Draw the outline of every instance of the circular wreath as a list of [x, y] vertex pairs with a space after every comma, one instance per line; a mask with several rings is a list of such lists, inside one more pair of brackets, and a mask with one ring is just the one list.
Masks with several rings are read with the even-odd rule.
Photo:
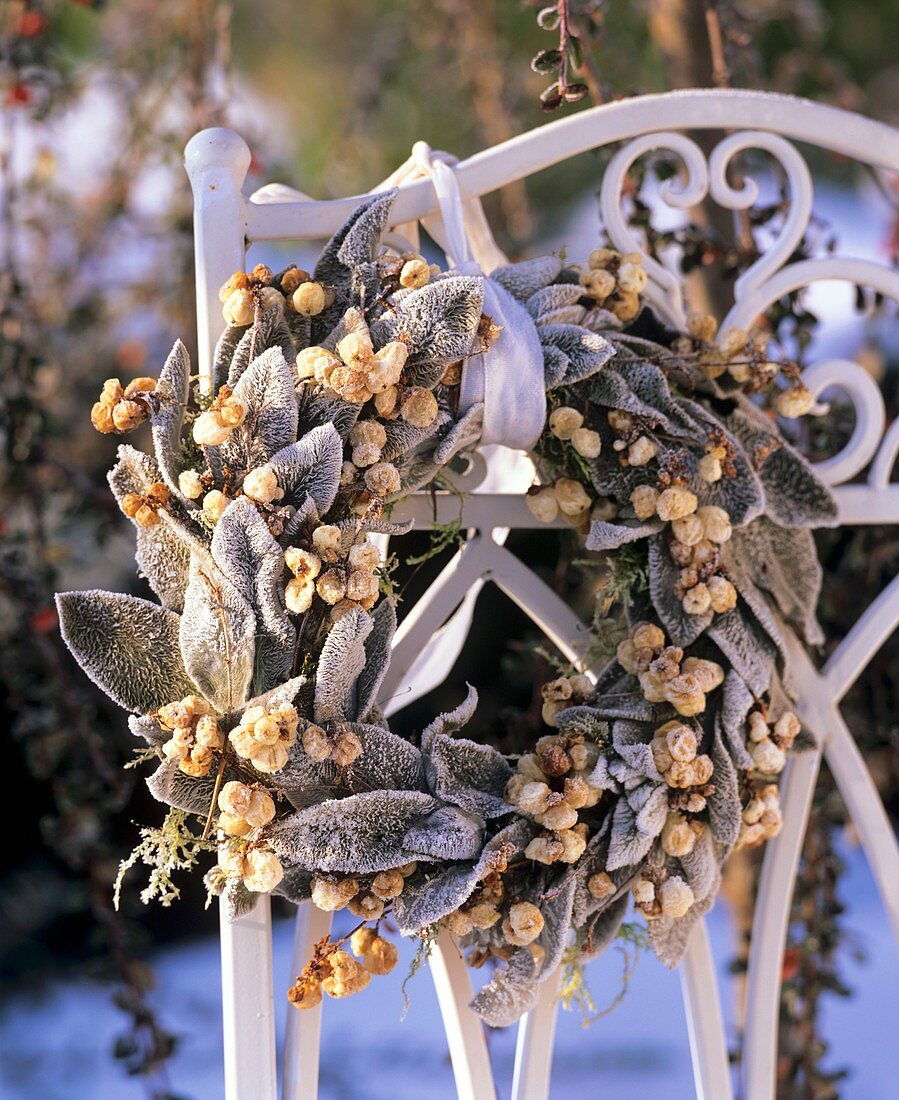
[[[321, 943], [288, 996], [300, 1009], [356, 992], [395, 964], [397, 951], [379, 922], [390, 912], [400, 931], [429, 943], [441, 925], [455, 935], [472, 965], [498, 964], [472, 1005], [489, 1024], [507, 1025], [533, 1005], [540, 982], [566, 958], [594, 956], [616, 937], [631, 901], [646, 918], [655, 953], [669, 966], [679, 962], [693, 924], [713, 903], [728, 852], [772, 837], [781, 826], [777, 781], [801, 728], [789, 705], [788, 635], [820, 641], [814, 613], [821, 577], [810, 528], [835, 522], [835, 503], [809, 465], [779, 432], [775, 416], [797, 417], [813, 405], [795, 370], [768, 361], [763, 339], [692, 316], [685, 335], [667, 330], [639, 300], [647, 279], [638, 259], [599, 247], [580, 268], [552, 256], [503, 267], [485, 281], [380, 246], [393, 195], [385, 193], [362, 205], [324, 250], [314, 270], [236, 272], [221, 291], [227, 328], [216, 349], [213, 379], [193, 385], [186, 349], [177, 343], [157, 379], [107, 380], [91, 417], [99, 431], [123, 433], [150, 421], [154, 455], [123, 445], [108, 481], [137, 530], [137, 564], [161, 603], [97, 590], [58, 597], [63, 636], [87, 675], [124, 708], [154, 770], [148, 788], [171, 809], [162, 828], [147, 828], [124, 870], [140, 859], [151, 867], [144, 900], [177, 896], [170, 874], [218, 850], [205, 882], [235, 919], [269, 891], [328, 910], [349, 909], [361, 922], [350, 937]], [[391, 732], [377, 702], [396, 620], [389, 576], [368, 534], [404, 531], [390, 521], [391, 503], [430, 483], [455, 455], [478, 444], [485, 403], [459, 403], [467, 362], [503, 342], [506, 328], [484, 312], [485, 284], [513, 296], [540, 341], [548, 416], [532, 455], [538, 479], [526, 502], [541, 521], [563, 516], [585, 541], [597, 581], [609, 572], [634, 578], [624, 601], [603, 600], [592, 629], [617, 654], [596, 678], [573, 668], [542, 686], [544, 734], [521, 755], [503, 755], [471, 729], [476, 693], [411, 739]]]

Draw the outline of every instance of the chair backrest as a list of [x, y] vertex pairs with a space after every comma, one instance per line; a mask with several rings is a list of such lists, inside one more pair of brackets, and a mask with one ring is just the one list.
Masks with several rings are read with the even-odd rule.
[[[704, 90], [640, 97], [584, 111], [478, 154], [455, 167], [463, 198], [479, 196], [587, 150], [622, 142], [603, 175], [600, 198], [603, 221], [613, 244], [623, 251], [645, 251], [622, 214], [622, 197], [628, 170], [641, 155], [665, 149], [682, 163], [681, 177], [662, 186], [661, 201], [684, 210], [707, 198], [735, 212], [752, 206], [759, 189], [749, 177], [737, 188], [728, 181], [728, 166], [741, 150], [763, 149], [786, 175], [790, 205], [780, 235], [734, 286], [734, 304], [722, 324], [746, 327], [783, 295], [826, 279], [869, 287], [899, 302], [899, 274], [877, 262], [838, 255], [792, 262], [791, 256], [809, 224], [814, 196], [813, 177], [794, 141], [843, 155], [882, 173], [899, 172], [899, 132], [854, 114], [794, 98], [757, 92]], [[817, 748], [793, 758], [783, 783], [784, 828], [766, 849], [751, 942], [741, 1094], [748, 1100], [770, 1100], [774, 1093], [782, 958], [800, 854], [820, 762], [825, 758], [860, 836], [895, 933], [899, 939], [899, 849], [871, 777], [839, 710], [840, 701], [899, 622], [899, 577], [877, 597], [820, 671], [798, 645], [793, 656], [800, 717], [817, 739]], [[400, 687], [440, 682], [427, 655], [461, 646], [479, 585], [494, 582], [570, 659], [577, 661], [585, 628], [563, 602], [503, 545], [508, 529], [538, 526], [520, 496], [527, 469], [496, 448], [471, 464], [463, 518], [472, 535], [404, 621], [395, 639], [393, 666], [382, 697], [395, 700]], [[251, 158], [245, 142], [230, 131], [215, 129], [196, 134], [185, 150], [194, 197], [200, 369], [208, 373], [214, 344], [222, 325], [217, 289], [235, 269], [243, 269], [246, 247], [256, 241], [321, 239], [329, 235], [358, 204], [359, 196], [321, 203], [276, 184], [247, 199], [240, 193]], [[265, 898], [250, 915], [221, 929], [227, 1100], [274, 1100], [277, 1094], [270, 914]], [[838, 497], [841, 524], [899, 523], [899, 486], [889, 482], [899, 449], [899, 420], [887, 429], [884, 402], [878, 386], [862, 367], [846, 359], [828, 359], [807, 368], [803, 379], [816, 396], [832, 386], [844, 391], [854, 406], [855, 425], [846, 446], [816, 467]], [[691, 940], [681, 973], [697, 1095], [704, 1100], [731, 1100], [733, 1091], [716, 974], [705, 928], [700, 922]], [[442, 938], [432, 956], [431, 967], [444, 1020], [459, 1098], [494, 1100], [496, 1093], [482, 1027], [467, 1005], [472, 990], [465, 964], [450, 939]], [[512, 1100], [544, 1100], [548, 1096], [558, 981], [547, 980], [540, 1003], [519, 1025]], [[289, 1015], [281, 1098], [311, 1100], [317, 1095], [320, 1009]], [[683, 283], [676, 272], [647, 256], [648, 299], [667, 320], [684, 322]], [[394, 516], [415, 519], [418, 529], [459, 517], [458, 496], [436, 494], [408, 499]], [[402, 185], [391, 214], [397, 226], [435, 213], [436, 201], [429, 180]], [[308, 905], [298, 913], [295, 960], [301, 968], [314, 942], [329, 929], [329, 917]], [[708, 130], [727, 132], [708, 157], [685, 132]]]

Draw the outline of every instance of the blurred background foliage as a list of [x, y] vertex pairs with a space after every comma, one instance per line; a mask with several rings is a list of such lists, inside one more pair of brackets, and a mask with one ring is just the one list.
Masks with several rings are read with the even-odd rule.
[[[165, 1063], [175, 1041], [148, 1007], [150, 945], [211, 931], [216, 915], [202, 910], [200, 881], [185, 884], [185, 901], [171, 910], [140, 911], [131, 892], [121, 914], [111, 910], [111, 880], [136, 836], [132, 821], [154, 820], [158, 811], [126, 763], [132, 750], [123, 718], [77, 672], [60, 643], [51, 596], [55, 589], [98, 586], [146, 594], [133, 566], [131, 539], [103, 481], [115, 444], [91, 431], [86, 413], [105, 377], [154, 373], [175, 337], [194, 343], [190, 195], [180, 160], [187, 137], [205, 126], [227, 124], [242, 132], [255, 152], [250, 185], [278, 178], [321, 198], [367, 191], [403, 161], [417, 138], [464, 156], [542, 123], [559, 95], [551, 51], [560, 46], [570, 64], [563, 114], [632, 94], [694, 86], [742, 86], [798, 93], [899, 123], [899, 60], [894, 52], [899, 0], [574, 0], [545, 7], [522, 0], [331, 0], [326, 4], [208, 0], [2, 0], [0, 23], [0, 701], [11, 739], [6, 758], [23, 806], [0, 870], [0, 981], [6, 989], [75, 970], [108, 978], [125, 1015], [116, 1055], [156, 1098], [173, 1095]], [[821, 996], [842, 992], [837, 955], [842, 939], [839, 866], [831, 841], [847, 822], [827, 774], [822, 775], [784, 969], [781, 1096], [820, 1100], [840, 1094], [839, 1073], [824, 1069], [826, 1049], [819, 1025]], [[539, 673], [527, 622], [487, 592], [481, 629], [456, 671], [479, 684], [485, 721], [501, 732], [536, 726], [531, 686]], [[599, 184], [603, 160], [589, 154], [491, 196], [487, 209], [502, 244], [516, 257], [550, 234]], [[821, 536], [827, 576], [822, 615], [834, 644], [896, 569], [896, 532], [866, 530]], [[887, 645], [847, 701], [847, 713], [896, 821], [897, 646]], [[753, 259], [756, 231], [783, 214], [784, 198], [736, 237], [715, 211], [697, 212], [698, 229], [680, 232], [685, 265], [706, 273], [705, 299], [715, 305], [724, 282]], [[551, 536], [529, 535], [514, 548], [586, 607], [594, 598]], [[746, 931], [758, 867], [749, 856], [728, 875], [730, 900]], [[778, 323], [811, 337], [817, 320], [794, 298], [781, 303]], [[895, 363], [876, 346], [865, 351], [896, 413]], [[633, 218], [646, 224], [639, 175], [634, 182]], [[847, 169], [832, 157], [815, 168], [838, 179]], [[417, 722], [440, 698], [413, 709], [406, 721]], [[410, 597], [428, 580], [424, 569], [409, 582]], [[412, 536], [411, 554], [426, 548], [424, 537]], [[563, 40], [553, 25], [564, 8]]]

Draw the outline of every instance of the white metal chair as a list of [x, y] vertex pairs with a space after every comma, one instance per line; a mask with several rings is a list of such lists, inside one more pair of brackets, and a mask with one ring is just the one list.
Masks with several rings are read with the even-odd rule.
[[[758, 192], [751, 178], [735, 189], [727, 180], [727, 166], [742, 149], [764, 149], [786, 173], [792, 205], [782, 232], [762, 258], [735, 283], [733, 306], [722, 324], [746, 327], [782, 295], [822, 280], [837, 280], [873, 288], [899, 302], [899, 274], [874, 262], [839, 256], [790, 263], [790, 256], [809, 223], [814, 191], [811, 174], [794, 141], [850, 157], [879, 171], [899, 172], [899, 132], [859, 116], [791, 97], [752, 92], [703, 90], [640, 97], [581, 112], [473, 156], [455, 167], [463, 198], [479, 196], [589, 149], [624, 142], [612, 158], [601, 184], [601, 212], [612, 242], [623, 251], [643, 251], [621, 212], [622, 189], [628, 169], [641, 156], [659, 149], [674, 153], [683, 166], [681, 181], [664, 184], [661, 199], [673, 207], [688, 209], [708, 197], [734, 212], [751, 206]], [[895, 934], [899, 939], [899, 849], [868, 770], [839, 710], [840, 701], [899, 622], [899, 582], [896, 577], [867, 609], [821, 671], [798, 646], [794, 657], [800, 714], [820, 746], [792, 760], [784, 784], [785, 823], [781, 835], [767, 846], [750, 951], [742, 1093], [749, 1100], [770, 1100], [774, 1093], [781, 963], [801, 847], [819, 766], [826, 758], [860, 836]], [[353, 211], [359, 197], [321, 203], [274, 185], [247, 199], [240, 193], [251, 158], [247, 144], [230, 130], [213, 129], [197, 134], [186, 148], [186, 163], [194, 193], [200, 369], [209, 373], [212, 349], [222, 326], [217, 289], [234, 270], [243, 268], [246, 248], [252, 241], [324, 239]], [[502, 545], [506, 528], [536, 527], [515, 483], [504, 492], [474, 492], [465, 502], [464, 525], [475, 532], [403, 623], [395, 641], [394, 664], [382, 696], [392, 698], [417, 656], [474, 585], [491, 581], [519, 605], [560, 649], [576, 661], [583, 627], [564, 603]], [[270, 910], [264, 898], [253, 913], [221, 930], [227, 1100], [275, 1100], [277, 1093]], [[807, 369], [804, 379], [816, 395], [834, 385], [846, 393], [855, 407], [855, 430], [840, 453], [818, 464], [819, 473], [834, 487], [843, 524], [899, 523], [899, 486], [889, 482], [899, 449], [899, 421], [886, 428], [884, 402], [875, 381], [856, 363], [830, 358]], [[697, 1096], [704, 1100], [731, 1100], [733, 1093], [716, 976], [705, 928], [699, 925], [681, 970]], [[464, 1100], [494, 1100], [496, 1093], [482, 1027], [467, 1005], [472, 990], [464, 962], [449, 939], [441, 939], [430, 962], [452, 1057], [458, 1096]], [[519, 1025], [513, 1100], [544, 1100], [548, 1096], [558, 983], [547, 981], [541, 1003]], [[319, 1010], [289, 1014], [281, 1100], [313, 1100], [317, 1093]], [[648, 300], [673, 323], [684, 323], [683, 287], [676, 273], [647, 257]], [[436, 202], [429, 180], [402, 185], [391, 215], [397, 225], [433, 214]], [[304, 905], [297, 917], [296, 956], [299, 967], [328, 925], [329, 916]], [[423, 529], [433, 524], [432, 497], [411, 498], [399, 511]], [[684, 131], [726, 131], [708, 158]], [[458, 516], [458, 498], [437, 494], [437, 521]], [[488, 468], [482, 460], [467, 477], [475, 487]], [[487, 461], [495, 473], [501, 460], [494, 452]]]

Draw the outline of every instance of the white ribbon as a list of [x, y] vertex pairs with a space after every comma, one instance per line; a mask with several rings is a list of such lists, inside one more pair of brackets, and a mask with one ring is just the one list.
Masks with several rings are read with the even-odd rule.
[[[492, 237], [481, 203], [476, 199], [463, 203], [453, 166], [456, 160], [445, 153], [435, 152], [424, 142], [417, 142], [408, 161], [386, 182], [392, 185], [430, 175], [438, 202], [439, 214], [423, 220], [424, 227], [443, 249], [457, 272], [484, 277], [484, 311], [502, 331], [485, 352], [467, 358], [463, 366], [459, 409], [461, 414], [482, 403], [484, 412], [480, 444], [500, 444], [513, 449], [529, 450], [538, 440], [546, 418], [543, 353], [535, 324], [525, 308], [482, 270], [485, 263], [492, 269], [506, 261]], [[417, 240], [417, 227], [401, 226], [396, 230], [400, 235]]]

